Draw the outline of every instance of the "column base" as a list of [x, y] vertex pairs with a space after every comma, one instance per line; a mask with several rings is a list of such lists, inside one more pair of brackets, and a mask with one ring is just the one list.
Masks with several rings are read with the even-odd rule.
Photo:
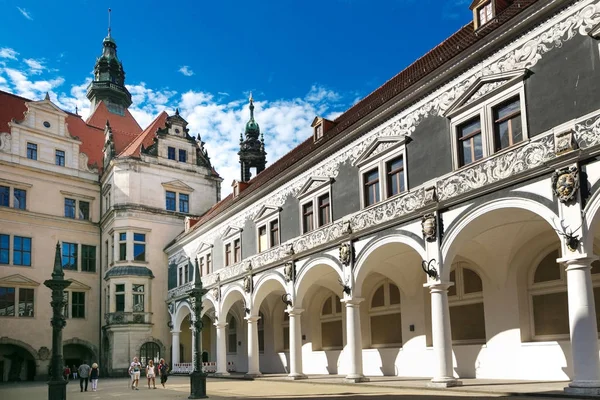
[[357, 383], [368, 382], [371, 380], [363, 375], [349, 375], [344, 378], [344, 380], [345, 382], [350, 383]]
[[564, 393], [571, 395], [600, 396], [600, 381], [575, 381], [570, 383], [569, 382], [569, 386], [564, 388]]
[[68, 381], [61, 380], [63, 381], [50, 381], [46, 384], [48, 384], [48, 400], [66, 400], [67, 397], [66, 392], [66, 387]]
[[216, 377], [230, 376], [230, 373], [228, 372], [217, 372], [212, 375]]
[[252, 379], [260, 377], [263, 375], [259, 372], [255, 373], [247, 373], [243, 375], [245, 376], [243, 377]]
[[435, 378], [430, 381], [427, 385], [427, 387], [434, 388], [446, 388], [453, 387], [462, 386], [462, 382], [452, 377], [445, 377], [443, 378]]
[[300, 380], [309, 378], [305, 375], [300, 373], [290, 373], [287, 377], [287, 379], [292, 380]]
[[190, 394], [187, 399], [198, 399], [207, 398], [206, 391], [206, 378], [207, 374], [200, 372], [194, 372], [190, 374]]

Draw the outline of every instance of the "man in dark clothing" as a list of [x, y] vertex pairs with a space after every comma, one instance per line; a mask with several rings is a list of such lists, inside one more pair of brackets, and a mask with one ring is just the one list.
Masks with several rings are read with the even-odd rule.
[[87, 391], [89, 375], [91, 367], [84, 361], [83, 364], [80, 365], [78, 369], [78, 373], [80, 380], [80, 384], [81, 392], [83, 392], [84, 390], [84, 381], [85, 383], [85, 392], [86, 390]]

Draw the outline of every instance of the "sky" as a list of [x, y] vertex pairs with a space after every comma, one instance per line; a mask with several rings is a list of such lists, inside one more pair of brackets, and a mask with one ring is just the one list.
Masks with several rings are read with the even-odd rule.
[[111, 11], [112, 36], [116, 40], [118, 55], [124, 66], [127, 86], [133, 97], [132, 113], [144, 129], [163, 109], [172, 114], [177, 107], [189, 124], [190, 134], [200, 134], [215, 168], [223, 178], [222, 195], [230, 194], [232, 181], [239, 178], [239, 137], [249, 117], [248, 98], [251, 92], [256, 103], [255, 116], [265, 137], [268, 165], [312, 135], [310, 124], [316, 115], [334, 119], [471, 20], [470, 0], [218, 0], [182, 0], [174, 2], [122, 0], [118, 2], [82, 0], [0, 0], [3, 21], [0, 25], [0, 89], [34, 100], [41, 100], [48, 91], [52, 100], [64, 109], [86, 117], [90, 111], [85, 93], [108, 26], [108, 7]]

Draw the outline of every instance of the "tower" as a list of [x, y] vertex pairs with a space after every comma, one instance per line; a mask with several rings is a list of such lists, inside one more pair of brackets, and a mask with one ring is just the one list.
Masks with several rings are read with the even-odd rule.
[[257, 175], [265, 169], [266, 161], [266, 154], [264, 146], [264, 138], [260, 131], [259, 125], [254, 118], [254, 107], [252, 94], [249, 99], [250, 119], [246, 124], [244, 137], [240, 136], [240, 150], [238, 153], [241, 166], [241, 182], [248, 182], [251, 178], [250, 168], [256, 168]]
[[102, 55], [97, 59], [94, 69], [94, 78], [88, 87], [87, 92], [87, 98], [91, 101], [92, 110], [94, 110], [100, 101], [104, 101], [110, 111], [119, 114], [123, 114], [125, 108], [127, 108], [132, 104], [131, 95], [125, 86], [125, 73], [122, 65], [117, 56], [117, 46], [115, 40], [111, 37], [110, 16], [110, 8], [109, 10], [109, 20], [108, 35], [104, 38]]

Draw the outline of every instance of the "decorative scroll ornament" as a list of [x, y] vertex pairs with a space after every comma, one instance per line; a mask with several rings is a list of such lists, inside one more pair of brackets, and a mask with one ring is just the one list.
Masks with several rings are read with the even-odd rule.
[[567, 203], [575, 199], [579, 185], [579, 170], [575, 165], [570, 167], [566, 167], [555, 171], [552, 176], [552, 189], [555, 196], [563, 203]]
[[437, 223], [435, 214], [431, 213], [423, 216], [421, 222], [422, 228], [422, 232], [424, 236], [427, 241], [435, 241], [436, 239]]
[[424, 205], [433, 204], [431, 203], [436, 203], [438, 200], [435, 186], [433, 186], [425, 188], [425, 190]]
[[296, 272], [295, 263], [292, 261], [288, 262], [284, 265], [284, 273], [285, 281], [287, 282], [291, 282], [295, 281], [296, 276]]
[[244, 277], [243, 285], [246, 293], [251, 293], [253, 289], [253, 280], [252, 275], [248, 275]]
[[38, 356], [40, 360], [44, 361], [48, 359], [50, 354], [50, 350], [46, 347], [44, 346], [40, 348], [38, 352]]
[[576, 150], [578, 145], [574, 139], [574, 135], [573, 131], [569, 130], [569, 131], [556, 132], [554, 135], [555, 147], [555, 154], [558, 155], [571, 151]]
[[353, 259], [354, 254], [354, 250], [352, 244], [348, 242], [340, 244], [339, 249], [339, 259], [342, 264], [346, 266], [350, 265]]

